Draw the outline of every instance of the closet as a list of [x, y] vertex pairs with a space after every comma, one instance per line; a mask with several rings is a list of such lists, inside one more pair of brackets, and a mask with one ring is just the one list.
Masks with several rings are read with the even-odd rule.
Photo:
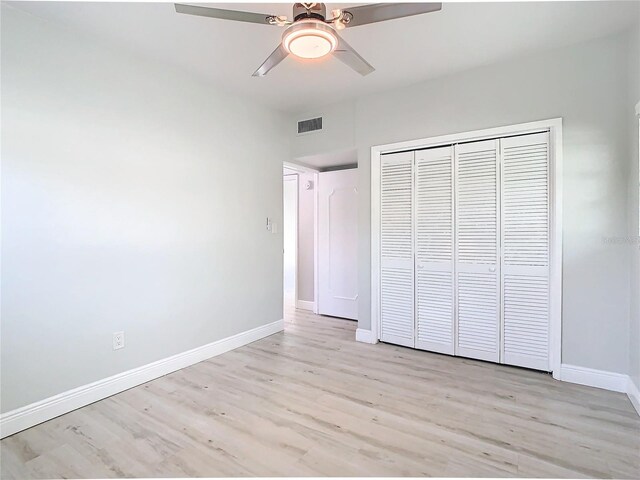
[[550, 371], [550, 292], [550, 166], [549, 131], [475, 141], [381, 155], [379, 194], [379, 337], [381, 341], [436, 352]]

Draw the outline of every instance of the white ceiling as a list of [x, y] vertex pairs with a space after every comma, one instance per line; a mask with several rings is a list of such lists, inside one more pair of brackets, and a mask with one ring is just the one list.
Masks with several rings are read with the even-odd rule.
[[346, 150], [344, 151], [338, 151], [302, 157], [296, 158], [296, 161], [303, 165], [309, 166], [315, 168], [320, 169], [338, 166], [351, 165], [357, 165], [357, 150]]
[[[286, 111], [302, 111], [354, 96], [372, 93], [542, 50], [603, 36], [629, 27], [638, 20], [639, 2], [625, 2], [467, 3], [446, 3], [439, 12], [346, 29], [342, 33], [345, 39], [377, 69], [367, 77], [361, 77], [336, 59], [330, 58], [308, 64], [290, 57], [262, 79], [250, 76], [279, 43], [282, 28], [176, 14], [172, 3], [105, 3], [11, 2], [12, 6], [72, 29], [76, 29], [122, 47], [176, 66], [208, 79], [226, 90]], [[287, 15], [291, 16], [291, 4], [263, 4], [214, 4], [218, 7]], [[346, 4], [327, 4], [328, 11]]]

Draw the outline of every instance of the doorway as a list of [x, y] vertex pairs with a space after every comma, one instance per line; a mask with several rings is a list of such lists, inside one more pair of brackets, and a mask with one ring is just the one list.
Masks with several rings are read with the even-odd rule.
[[283, 284], [285, 308], [311, 311], [313, 313], [356, 320], [358, 296], [357, 287], [357, 203], [357, 176], [356, 151], [313, 157], [313, 168], [306, 163], [284, 162], [283, 173]]

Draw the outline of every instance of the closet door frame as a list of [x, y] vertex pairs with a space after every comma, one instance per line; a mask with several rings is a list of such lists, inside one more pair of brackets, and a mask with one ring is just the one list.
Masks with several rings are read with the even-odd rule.
[[380, 179], [381, 155], [391, 153], [448, 145], [463, 142], [477, 141], [531, 133], [549, 132], [550, 187], [549, 191], [550, 213], [550, 350], [549, 364], [554, 378], [559, 379], [561, 374], [562, 316], [562, 156], [562, 118], [544, 120], [420, 139], [374, 146], [371, 149], [371, 324], [369, 329], [359, 326], [356, 336], [358, 340], [376, 344], [380, 338], [380, 231], [381, 227], [380, 214]]

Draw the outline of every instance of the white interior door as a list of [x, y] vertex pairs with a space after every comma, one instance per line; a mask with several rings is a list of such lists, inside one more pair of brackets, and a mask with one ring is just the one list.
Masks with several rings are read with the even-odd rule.
[[357, 169], [350, 169], [319, 173], [319, 251], [319, 313], [321, 314], [357, 320], [358, 284], [358, 236], [358, 209]]
[[415, 205], [416, 321], [415, 344], [416, 348], [448, 354], [454, 354], [454, 277], [453, 180], [453, 147], [447, 146], [419, 151], [415, 152]]
[[549, 133], [535, 134], [501, 139], [502, 229], [503, 350], [503, 363], [550, 371], [549, 270], [550, 261], [549, 254], [550, 225], [549, 218], [550, 205], [549, 198]]
[[499, 225], [498, 218], [499, 208], [497, 139], [455, 145], [456, 218], [456, 262], [457, 334], [456, 355], [496, 362], [500, 362], [500, 344], [499, 261]]
[[379, 337], [382, 341], [400, 345], [414, 347], [414, 267], [413, 244], [413, 167], [414, 151], [384, 155], [381, 159], [380, 186], [381, 197], [380, 202], [380, 256], [380, 328]]

